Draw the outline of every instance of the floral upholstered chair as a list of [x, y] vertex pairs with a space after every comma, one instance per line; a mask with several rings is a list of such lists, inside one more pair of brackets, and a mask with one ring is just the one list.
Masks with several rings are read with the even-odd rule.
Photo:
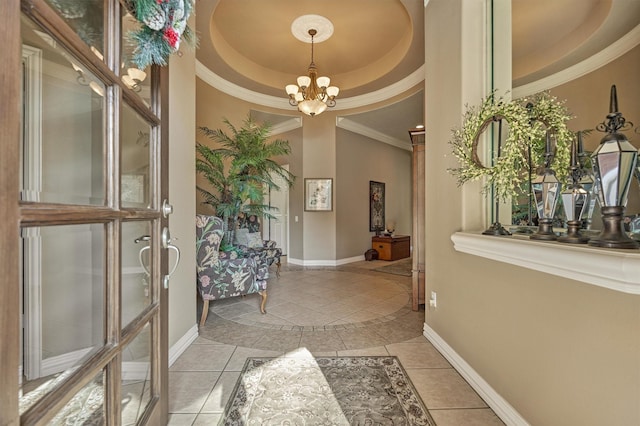
[[258, 217], [254, 215], [245, 216], [241, 215], [238, 220], [238, 228], [235, 232], [235, 242], [243, 251], [251, 253], [256, 256], [261, 257], [268, 266], [270, 266], [275, 263], [277, 267], [276, 273], [279, 278], [280, 273], [282, 250], [281, 248], [276, 247], [276, 241], [270, 240], [263, 240], [260, 231], [260, 223]]
[[232, 297], [258, 293], [262, 296], [260, 311], [266, 314], [265, 307], [267, 292], [268, 266], [260, 257], [251, 255], [244, 257], [231, 258], [236, 256], [235, 252], [225, 253], [219, 251], [223, 233], [223, 221], [218, 217], [203, 215], [196, 215], [196, 243], [197, 285], [198, 291], [204, 302], [200, 325], [204, 325], [208, 314], [209, 301]]

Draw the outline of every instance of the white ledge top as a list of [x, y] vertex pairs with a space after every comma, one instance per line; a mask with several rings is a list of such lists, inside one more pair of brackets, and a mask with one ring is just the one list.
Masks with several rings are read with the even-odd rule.
[[470, 254], [546, 273], [629, 294], [640, 295], [640, 250], [605, 249], [582, 245], [562, 244], [564, 243], [535, 241], [516, 237], [487, 236], [479, 233], [457, 232], [451, 236], [456, 251]]

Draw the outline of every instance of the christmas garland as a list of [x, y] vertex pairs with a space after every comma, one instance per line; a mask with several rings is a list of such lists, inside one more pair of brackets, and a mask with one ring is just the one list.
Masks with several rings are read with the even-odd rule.
[[133, 61], [139, 69], [143, 70], [148, 66], [152, 64], [163, 66], [167, 64], [168, 59], [171, 54], [177, 52], [182, 41], [195, 48], [198, 39], [195, 34], [187, 24], [187, 22], [194, 7], [194, 0], [129, 0], [129, 5], [137, 21], [141, 23], [141, 27], [129, 34], [129, 39], [134, 46]]
[[[556, 152], [552, 165], [558, 172], [559, 177], [566, 176], [569, 164], [571, 133], [566, 127], [565, 123], [570, 117], [561, 103], [546, 93], [536, 95], [530, 99], [524, 99], [517, 101], [508, 101], [501, 97], [496, 97], [495, 91], [482, 100], [481, 106], [467, 108], [461, 128], [453, 130], [453, 137], [450, 142], [454, 156], [459, 160], [460, 167], [448, 170], [457, 177], [458, 185], [486, 177], [482, 192], [487, 193], [492, 187], [500, 200], [505, 200], [516, 194], [528, 175], [528, 159], [527, 146], [531, 143], [532, 153], [532, 164], [537, 165], [544, 155], [546, 128], [554, 132], [556, 140]], [[501, 143], [499, 156], [494, 155], [491, 166], [483, 165], [478, 155], [478, 145], [480, 137], [492, 123], [502, 119], [508, 127], [507, 138]]]

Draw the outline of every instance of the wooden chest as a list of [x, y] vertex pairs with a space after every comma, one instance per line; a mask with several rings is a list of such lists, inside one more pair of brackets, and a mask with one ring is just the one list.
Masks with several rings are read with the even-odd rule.
[[398, 235], [393, 237], [377, 236], [372, 237], [372, 248], [378, 252], [380, 260], [386, 260], [391, 261], [400, 259], [410, 257], [410, 236], [402, 236]]

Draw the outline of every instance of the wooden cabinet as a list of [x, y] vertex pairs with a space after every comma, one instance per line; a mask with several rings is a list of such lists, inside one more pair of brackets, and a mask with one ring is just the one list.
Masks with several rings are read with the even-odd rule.
[[374, 236], [372, 239], [372, 248], [378, 252], [380, 260], [386, 260], [390, 261], [410, 257], [410, 236], [396, 236], [392, 237], [380, 236]]

